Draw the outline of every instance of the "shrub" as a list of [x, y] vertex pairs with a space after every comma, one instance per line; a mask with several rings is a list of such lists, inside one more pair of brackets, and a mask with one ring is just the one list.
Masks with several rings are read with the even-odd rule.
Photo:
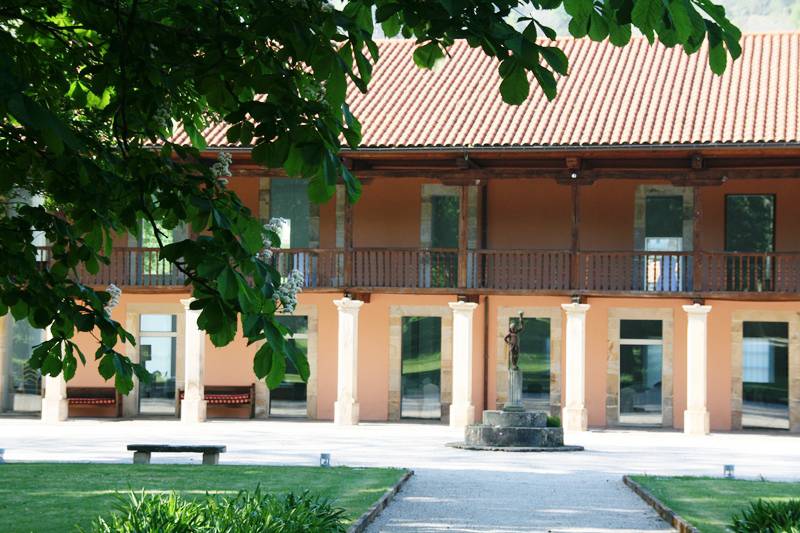
[[289, 533], [312, 532], [344, 532], [344, 510], [335, 507], [327, 500], [312, 496], [307, 491], [299, 495], [291, 493], [283, 497], [261, 492], [258, 487], [254, 492], [241, 491], [235, 496], [208, 496], [204, 499], [186, 499], [175, 493], [161, 494], [130, 493], [126, 498], [121, 496], [113, 514], [108, 518], [98, 517], [91, 525], [91, 533]]
[[556, 428], [561, 427], [561, 421], [560, 417], [556, 416], [548, 416], [547, 419], [546, 426]]
[[800, 533], [800, 500], [769, 501], [760, 499], [755, 502], [751, 502], [749, 507], [732, 516], [732, 521], [729, 527], [734, 533]]

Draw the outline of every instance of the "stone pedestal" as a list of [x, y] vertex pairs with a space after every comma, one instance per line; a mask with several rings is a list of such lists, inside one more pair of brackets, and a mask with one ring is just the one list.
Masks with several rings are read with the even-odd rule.
[[517, 369], [518, 370], [509, 370], [508, 393], [508, 401], [504, 404], [503, 409], [505, 411], [525, 411], [522, 402], [522, 394], [523, 378], [521, 370]]
[[465, 449], [493, 451], [503, 451], [526, 452], [579, 451], [584, 449], [580, 446], [564, 446], [563, 441], [563, 430], [559, 427], [547, 427], [548, 413], [519, 410], [505, 410], [499, 411], [483, 411], [483, 423], [468, 426], [465, 431], [465, 442], [449, 443], [448, 446]]

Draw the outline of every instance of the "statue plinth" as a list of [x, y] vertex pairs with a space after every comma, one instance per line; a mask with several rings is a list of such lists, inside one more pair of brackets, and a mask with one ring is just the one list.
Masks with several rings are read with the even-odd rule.
[[524, 407], [522, 403], [522, 388], [523, 380], [522, 371], [519, 369], [509, 369], [509, 378], [508, 382], [509, 386], [508, 393], [508, 401], [504, 404], [503, 409], [505, 411], [525, 411]]

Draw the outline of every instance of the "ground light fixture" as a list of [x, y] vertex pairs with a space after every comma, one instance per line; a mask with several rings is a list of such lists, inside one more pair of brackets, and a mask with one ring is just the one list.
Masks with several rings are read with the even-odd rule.
[[321, 453], [320, 456], [320, 467], [324, 467], [326, 468], [331, 466], [331, 454], [329, 453]]
[[735, 468], [733, 464], [726, 464], [723, 468], [723, 475], [725, 478], [732, 479], [734, 478], [734, 470]]

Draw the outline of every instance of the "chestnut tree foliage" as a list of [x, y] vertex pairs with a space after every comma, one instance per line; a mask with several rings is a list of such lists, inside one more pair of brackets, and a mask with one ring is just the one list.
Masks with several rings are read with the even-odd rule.
[[[132, 388], [134, 376], [147, 380], [147, 371], [124, 356], [120, 345], [135, 339], [103, 309], [110, 295], [80, 283], [79, 270], [92, 272], [109, 263], [113, 236], [138, 233], [141, 220], [150, 225], [159, 241], [160, 256], [185, 275], [200, 314], [199, 323], [218, 347], [232, 341], [239, 327], [250, 343], [260, 343], [253, 368], [272, 388], [281, 382], [288, 356], [307, 378], [309, 366], [284, 338], [286, 331], [274, 318], [280, 307], [281, 277], [260, 252], [265, 242], [278, 245], [275, 232], [261, 225], [201, 155], [206, 144], [200, 132], [211, 120], [230, 123], [228, 140], [252, 147], [252, 159], [268, 168], [283, 168], [288, 175], [310, 178], [308, 193], [317, 203], [331, 198], [338, 182], [345, 183], [349, 202], [358, 200], [361, 185], [337, 157], [342, 145], [357, 148], [362, 127], [347, 107], [347, 84], [366, 92], [380, 52], [372, 36], [378, 23], [387, 35], [416, 39], [413, 59], [420, 68], [431, 68], [446, 58], [448, 46], [460, 38], [496, 59], [502, 97], [509, 104], [524, 102], [533, 87], [555, 98], [557, 77], [570, 73], [566, 55], [549, 41], [555, 32], [535, 19], [541, 9], [564, 9], [571, 19], [569, 30], [575, 36], [626, 46], [635, 27], [649, 39], [693, 53], [708, 41], [710, 69], [719, 74], [740, 54], [739, 32], [711, 0], [353, 0], [333, 4], [320, 0], [4, 0], [0, 5], [0, 192], [5, 205], [0, 218], [0, 311], [39, 328], [49, 327], [53, 337], [35, 349], [30, 364], [48, 374], [71, 378], [86, 356], [73, 341], [77, 332], [89, 332], [96, 337], [100, 373], [125, 393]], [[194, 237], [167, 245], [164, 230], [188, 224]], [[32, 243], [32, 230], [42, 232], [52, 250], [46, 263]], [[176, 123], [183, 123], [193, 146], [179, 146], [169, 141]]]

